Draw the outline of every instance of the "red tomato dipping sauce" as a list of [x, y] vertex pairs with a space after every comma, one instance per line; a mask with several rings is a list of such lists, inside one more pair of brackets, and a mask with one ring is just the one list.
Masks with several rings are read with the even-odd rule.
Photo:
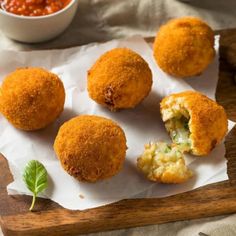
[[61, 10], [62, 9], [68, 5], [71, 1], [72, 0], [0, 0], [1, 8], [1, 9], [14, 14], [24, 16], [42, 16], [51, 14]]

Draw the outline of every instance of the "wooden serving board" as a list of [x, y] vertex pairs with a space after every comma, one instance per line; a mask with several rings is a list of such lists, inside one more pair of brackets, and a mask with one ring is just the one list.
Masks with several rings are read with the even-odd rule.
[[[7, 162], [4, 157], [0, 156], [0, 221], [2, 229], [5, 235], [30, 236], [47, 235], [54, 236], [75, 235], [85, 233], [102, 231], [161, 223], [219, 215], [224, 214], [236, 213], [236, 129], [235, 127], [226, 138], [226, 157], [228, 161], [228, 174], [230, 180], [210, 185], [188, 192], [169, 197], [158, 199], [139, 199], [123, 200], [119, 202], [105, 206], [83, 211], [72, 211], [64, 209], [57, 204], [49, 200], [39, 199], [36, 205], [36, 211], [34, 213], [27, 211], [31, 201], [31, 197], [25, 196], [7, 196], [6, 187], [13, 179], [10, 173]], [[236, 86], [234, 79], [236, 69], [231, 65], [236, 65], [236, 33], [236, 29], [215, 32], [221, 34], [220, 47], [220, 71], [216, 97], [218, 102], [224, 106], [227, 112], [229, 119], [236, 121]]]

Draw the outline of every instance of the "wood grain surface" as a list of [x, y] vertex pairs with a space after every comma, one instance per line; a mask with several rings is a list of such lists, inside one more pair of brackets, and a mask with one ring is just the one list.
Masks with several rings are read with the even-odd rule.
[[[9, 170], [7, 162], [4, 157], [0, 156], [0, 224], [5, 235], [29, 236], [48, 235], [53, 236], [72, 235], [138, 226], [182, 220], [199, 218], [236, 212], [236, 127], [229, 134], [226, 139], [226, 157], [228, 161], [228, 169], [229, 181], [213, 184], [188, 192], [169, 197], [158, 199], [139, 199], [123, 200], [116, 203], [101, 207], [83, 211], [71, 211], [64, 209], [57, 204], [49, 200], [39, 199], [36, 205], [36, 212], [29, 212], [28, 209], [31, 201], [31, 197], [25, 196], [8, 196], [6, 190], [6, 185], [12, 181], [12, 177]], [[221, 34], [220, 49], [220, 70], [216, 96], [219, 103], [226, 109], [229, 119], [236, 121], [236, 85], [234, 79], [236, 68], [236, 54], [232, 54], [232, 50], [236, 50], [236, 29], [231, 29], [215, 32]]]

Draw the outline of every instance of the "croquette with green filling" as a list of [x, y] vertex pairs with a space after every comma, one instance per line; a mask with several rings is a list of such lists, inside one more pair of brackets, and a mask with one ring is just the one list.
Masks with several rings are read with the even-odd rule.
[[227, 133], [228, 122], [226, 113], [224, 108], [206, 96], [198, 92], [192, 91], [187, 91], [170, 95], [164, 98], [161, 102], [161, 110], [162, 118], [165, 123], [166, 128], [170, 135], [174, 143], [180, 145], [183, 152], [189, 152], [198, 156], [204, 156], [209, 154], [213, 150], [216, 145], [220, 143]]

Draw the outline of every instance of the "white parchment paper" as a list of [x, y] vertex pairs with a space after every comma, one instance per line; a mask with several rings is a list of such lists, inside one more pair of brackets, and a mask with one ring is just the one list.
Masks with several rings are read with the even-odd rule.
[[[196, 89], [214, 98], [218, 75], [218, 36], [215, 40], [217, 54], [213, 64], [201, 76], [189, 79], [188, 82], [168, 76], [159, 69], [154, 61], [151, 48], [141, 37], [137, 36], [123, 40], [116, 40], [101, 44], [97, 44], [60, 50], [21, 52], [8, 51], [0, 50], [0, 76], [1, 82], [5, 75], [19, 67], [32, 66], [43, 67], [52, 71], [59, 75], [63, 82], [66, 90], [66, 102], [64, 112], [54, 124], [40, 131], [32, 132], [26, 132], [15, 129], [6, 121], [4, 117], [0, 116], [0, 150], [7, 159], [14, 177], [14, 182], [8, 185], [8, 194], [31, 194], [26, 188], [22, 180], [22, 172], [27, 162], [32, 159], [37, 159], [45, 165], [49, 175], [49, 187], [41, 196], [52, 200], [69, 209], [85, 209], [99, 206], [127, 198], [140, 197], [162, 197], [190, 190], [210, 183], [227, 179], [226, 170], [226, 161], [224, 157], [225, 149], [223, 144], [219, 145], [207, 158], [200, 158], [189, 156], [185, 160], [195, 172], [195, 176], [185, 184], [177, 185], [170, 185], [156, 184], [145, 179], [143, 175], [136, 170], [136, 159], [143, 151], [144, 144], [151, 141], [170, 140], [161, 120], [159, 109], [159, 102], [163, 97], [172, 93], [187, 90]], [[60, 125], [65, 121], [79, 114], [94, 114], [104, 116], [115, 120], [125, 131], [128, 147], [126, 160], [122, 171], [116, 176], [110, 179], [91, 184], [79, 182], [65, 172], [62, 168], [53, 150], [53, 143]], [[98, 105], [89, 98], [86, 87], [87, 71], [101, 54], [114, 47], [129, 47], [141, 55], [148, 62], [153, 74], [153, 88], [148, 97], [134, 109], [112, 112]], [[229, 129], [233, 126], [231, 122]]]

